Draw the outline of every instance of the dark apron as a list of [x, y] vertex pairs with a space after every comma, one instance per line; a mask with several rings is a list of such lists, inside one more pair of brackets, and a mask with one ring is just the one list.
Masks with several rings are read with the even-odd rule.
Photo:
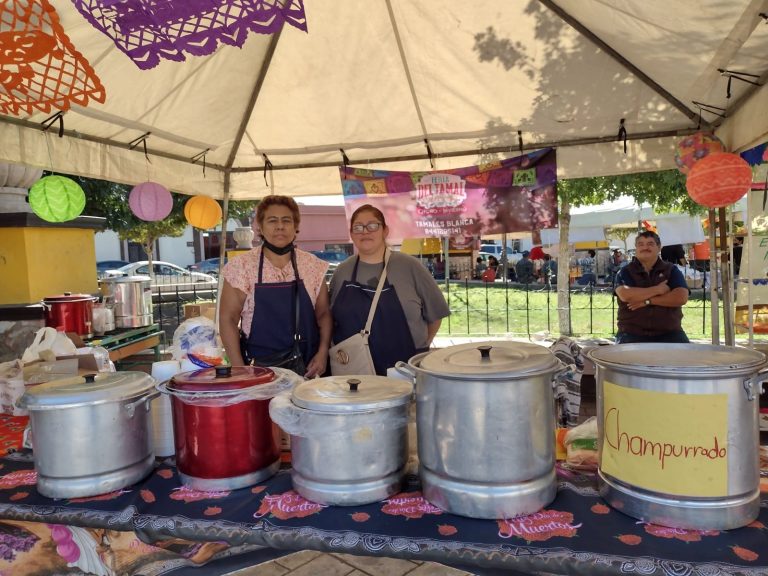
[[249, 356], [256, 359], [289, 350], [294, 346], [295, 312], [295, 288], [299, 293], [299, 323], [300, 349], [306, 365], [316, 353], [319, 345], [319, 332], [312, 302], [303, 282], [299, 276], [294, 254], [292, 260], [296, 280], [290, 282], [262, 283], [264, 253], [262, 248], [259, 261], [258, 280], [254, 287], [254, 310], [247, 345]]
[[[408, 361], [417, 351], [402, 307], [394, 288], [387, 279], [384, 284], [373, 320], [369, 342], [373, 362], [378, 375], [386, 375], [386, 370], [398, 361]], [[331, 310], [334, 323], [333, 339], [336, 344], [361, 331], [365, 326], [376, 289], [367, 285], [359, 284], [356, 279], [359, 261], [359, 256], [356, 261], [351, 280], [344, 281]]]

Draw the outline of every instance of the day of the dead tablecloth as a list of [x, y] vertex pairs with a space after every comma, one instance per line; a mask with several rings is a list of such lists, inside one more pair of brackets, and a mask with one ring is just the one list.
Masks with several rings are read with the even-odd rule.
[[285, 549], [308, 549], [406, 558], [428, 561], [559, 574], [624, 574], [678, 576], [754, 576], [768, 574], [768, 498], [763, 500], [759, 519], [746, 527], [725, 532], [679, 530], [641, 523], [608, 507], [597, 494], [593, 476], [558, 469], [559, 483], [557, 498], [541, 512], [526, 517], [494, 521], [468, 519], [441, 512], [422, 498], [417, 478], [411, 476], [401, 492], [382, 502], [354, 507], [325, 507], [305, 500], [293, 491], [288, 468], [255, 486], [234, 491], [200, 492], [181, 487], [172, 458], [158, 463], [156, 468], [142, 483], [103, 496], [65, 500], [51, 500], [36, 493], [32, 454], [23, 450], [0, 459], [0, 568], [20, 565], [42, 536], [30, 526], [43, 528], [45, 542], [53, 542], [65, 565], [80, 562], [92, 573], [109, 574], [132, 560], [115, 557], [127, 550], [140, 550], [145, 563], [154, 556], [161, 566], [163, 559], [201, 563], [223, 551], [245, 550], [254, 545]]

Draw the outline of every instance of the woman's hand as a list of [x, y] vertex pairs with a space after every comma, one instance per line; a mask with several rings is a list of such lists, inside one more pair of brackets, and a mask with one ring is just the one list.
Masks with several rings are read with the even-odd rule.
[[328, 351], [321, 348], [310, 361], [307, 367], [307, 371], [304, 376], [307, 379], [318, 377], [325, 373], [328, 359]]

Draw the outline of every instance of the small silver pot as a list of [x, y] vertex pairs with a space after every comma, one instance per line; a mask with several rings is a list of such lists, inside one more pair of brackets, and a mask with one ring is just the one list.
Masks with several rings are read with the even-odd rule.
[[295, 490], [309, 500], [328, 505], [357, 505], [380, 501], [400, 490], [408, 457], [408, 408], [413, 388], [410, 382], [378, 376], [337, 376], [306, 381], [297, 385], [292, 392], [278, 396], [270, 403], [270, 414], [275, 422], [291, 435], [292, 463], [292, 479]]
[[152, 470], [154, 463], [151, 428], [150, 401], [160, 394], [154, 390], [154, 380], [143, 372], [102, 373], [94, 377], [76, 377], [51, 382], [32, 387], [20, 398], [19, 405], [29, 409], [33, 440], [33, 454], [38, 477], [37, 488], [40, 494], [52, 498], [69, 498], [95, 496], [123, 488], [141, 480]]
[[545, 347], [527, 343], [494, 341], [453, 346], [414, 356], [407, 365], [401, 362], [397, 366], [401, 372], [415, 374], [418, 440], [419, 470], [425, 498], [442, 509], [458, 515], [488, 519], [507, 518], [536, 512], [551, 502], [556, 496], [553, 380], [562, 363]]

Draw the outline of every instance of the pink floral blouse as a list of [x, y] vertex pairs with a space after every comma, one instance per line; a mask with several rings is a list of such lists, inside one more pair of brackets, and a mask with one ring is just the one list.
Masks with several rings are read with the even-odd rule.
[[[246, 335], [250, 333], [251, 322], [254, 309], [254, 286], [258, 279], [258, 270], [261, 247], [256, 247], [247, 253], [233, 257], [228, 261], [223, 270], [224, 279], [233, 287], [238, 289], [247, 294], [241, 316], [241, 328]], [[328, 263], [305, 251], [296, 248], [297, 268], [314, 307], [321, 289], [326, 289], [324, 279]], [[290, 262], [284, 268], [277, 268], [268, 259], [264, 257], [262, 277], [262, 281], [266, 283], [287, 282], [295, 279], [293, 268]]]

